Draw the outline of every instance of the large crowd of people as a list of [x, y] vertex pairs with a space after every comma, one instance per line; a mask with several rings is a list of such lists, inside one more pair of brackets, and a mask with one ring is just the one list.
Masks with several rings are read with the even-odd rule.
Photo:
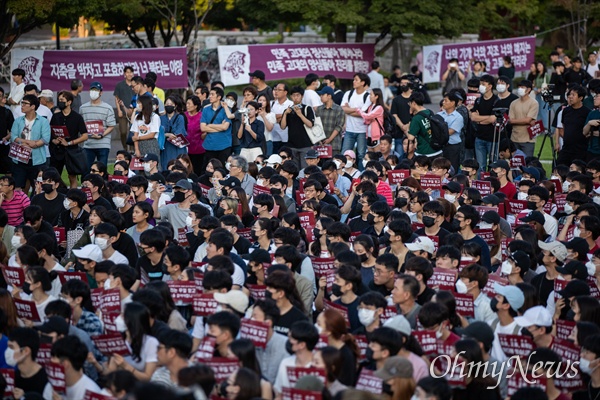
[[[157, 73], [135, 76], [132, 67], [124, 67], [124, 80], [114, 88], [114, 106], [104, 101], [102, 81], [89, 84], [90, 102], [81, 103], [82, 82], [74, 79], [70, 89], [56, 93], [24, 82], [25, 70], [14, 69], [11, 91], [0, 99], [0, 236], [0, 391], [15, 399], [283, 399], [503, 400], [597, 400], [600, 392], [600, 84], [595, 52], [584, 69], [580, 59], [569, 60], [560, 47], [552, 55], [552, 70], [538, 60], [527, 79], [517, 79], [509, 56], [497, 76], [487, 74], [485, 62], [473, 60], [473, 70], [461, 71], [455, 59], [448, 64], [441, 104], [431, 105], [417, 70], [384, 78], [376, 61], [369, 74], [356, 73], [349, 91], [340, 90], [334, 75], [307, 74], [304, 87], [265, 81], [264, 71], [254, 71], [241, 96], [215, 81], [183, 96], [157, 88]], [[553, 139], [558, 158], [551, 166], [534, 156], [536, 138], [531, 129], [550, 112], [551, 123], [544, 133]], [[122, 146], [109, 166], [113, 135], [119, 133]], [[569, 363], [575, 373], [567, 378], [559, 373]], [[460, 366], [485, 365], [459, 374]], [[530, 366], [518, 371], [519, 361]]]

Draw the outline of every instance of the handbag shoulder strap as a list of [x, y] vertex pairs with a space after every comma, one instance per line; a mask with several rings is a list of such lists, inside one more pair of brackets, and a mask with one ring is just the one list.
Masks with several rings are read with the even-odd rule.
[[213, 124], [213, 123], [217, 116], [220, 112], [222, 109], [222, 107], [219, 107], [215, 112], [209, 124]]

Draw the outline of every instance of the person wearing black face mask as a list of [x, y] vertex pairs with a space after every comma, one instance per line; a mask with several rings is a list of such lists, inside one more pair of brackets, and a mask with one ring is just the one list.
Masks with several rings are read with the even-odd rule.
[[87, 128], [83, 117], [71, 108], [74, 98], [70, 92], [64, 91], [59, 93], [58, 98], [58, 106], [61, 111], [53, 115], [49, 125], [59, 127], [66, 127], [67, 136], [63, 137], [57, 137], [53, 135], [49, 148], [51, 156], [51, 166], [55, 167], [60, 174], [66, 165], [69, 173], [70, 187], [77, 188], [78, 184], [77, 179], [77, 175], [83, 174], [88, 167], [85, 153], [80, 149], [78, 145], [88, 140]]
[[396, 122], [397, 128], [394, 133], [395, 145], [396, 151], [402, 156], [403, 154], [402, 139], [408, 131], [409, 124], [412, 118], [410, 112], [409, 99], [413, 91], [409, 80], [406, 76], [402, 76], [399, 88], [400, 94], [393, 99], [390, 111]]
[[151, 192], [151, 197], [153, 201], [152, 205], [155, 218], [170, 222], [174, 229], [176, 236], [179, 229], [186, 229], [186, 218], [189, 214], [191, 204], [197, 203], [197, 197], [193, 192], [192, 184], [186, 179], [180, 179], [173, 187], [174, 193], [173, 200], [175, 203], [166, 205], [159, 208], [158, 205], [161, 194], [165, 191], [166, 187], [160, 184], [156, 189]]
[[414, 232], [419, 236], [426, 236], [430, 237], [437, 236], [441, 244], [450, 233], [450, 232], [440, 226], [444, 221], [444, 208], [442, 204], [437, 201], [431, 201], [423, 204], [423, 215], [422, 220], [425, 228], [420, 228]]
[[41, 193], [35, 195], [31, 200], [31, 205], [38, 205], [42, 210], [43, 220], [48, 222], [55, 227], [60, 215], [64, 210], [63, 202], [65, 198], [64, 194], [58, 192], [57, 190], [60, 185], [61, 180], [60, 175], [55, 171], [51, 169], [44, 171], [42, 176]]
[[175, 159], [181, 154], [187, 154], [187, 147], [179, 144], [178, 138], [185, 137], [187, 136], [187, 122], [185, 116], [181, 112], [183, 109], [183, 105], [177, 97], [169, 96], [165, 102], [165, 110], [166, 114], [160, 117], [161, 125], [164, 129], [165, 133], [165, 137], [164, 150], [161, 151], [161, 156], [160, 165], [166, 166], [170, 160]]
[[552, 315], [542, 306], [536, 306], [529, 309], [521, 316], [515, 317], [515, 321], [520, 328], [525, 328], [521, 330], [522, 334], [532, 337], [533, 340], [536, 347], [541, 347], [550, 348], [554, 340], [552, 333], [553, 322]]
[[265, 218], [269, 219], [274, 218], [271, 213], [275, 205], [275, 203], [272, 195], [264, 193], [260, 193], [254, 197], [254, 204], [252, 208], [252, 214], [257, 218]]
[[370, 227], [364, 230], [363, 233], [372, 236], [376, 238], [381, 242], [383, 242], [385, 235], [384, 229], [386, 225], [387, 218], [391, 211], [390, 207], [386, 202], [382, 201], [377, 201], [371, 205], [371, 209], [369, 214], [367, 217], [367, 222], [369, 223]]

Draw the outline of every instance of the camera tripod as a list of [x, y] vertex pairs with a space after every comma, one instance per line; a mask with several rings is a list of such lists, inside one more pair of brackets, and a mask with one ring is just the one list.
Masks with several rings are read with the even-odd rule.
[[491, 150], [488, 155], [488, 166], [494, 163], [499, 157], [499, 149], [501, 138], [502, 133], [506, 127], [506, 123], [504, 118], [496, 118], [496, 122], [494, 124], [494, 132]]
[[544, 127], [546, 128], [543, 134], [544, 136], [539, 150], [537, 155], [537, 159], [540, 160], [541, 155], [543, 151], [546, 141], [549, 138], [551, 148], [552, 160], [552, 170], [556, 164], [556, 154], [554, 146], [554, 142], [551, 130], [552, 116], [552, 105], [557, 103], [553, 101], [547, 102], [545, 101], [544, 107], [548, 109], [548, 124]]

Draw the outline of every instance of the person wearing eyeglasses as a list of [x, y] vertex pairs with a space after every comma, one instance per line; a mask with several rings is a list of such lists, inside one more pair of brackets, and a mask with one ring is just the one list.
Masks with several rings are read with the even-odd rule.
[[13, 177], [15, 180], [15, 188], [24, 188], [27, 180], [33, 186], [39, 171], [45, 165], [47, 160], [45, 145], [49, 143], [51, 138], [50, 133], [50, 124], [48, 120], [38, 115], [36, 111], [39, 106], [39, 100], [37, 96], [33, 95], [25, 95], [21, 103], [21, 111], [25, 114], [16, 119], [11, 130], [11, 142], [19, 146], [25, 156], [20, 159], [13, 158]]

